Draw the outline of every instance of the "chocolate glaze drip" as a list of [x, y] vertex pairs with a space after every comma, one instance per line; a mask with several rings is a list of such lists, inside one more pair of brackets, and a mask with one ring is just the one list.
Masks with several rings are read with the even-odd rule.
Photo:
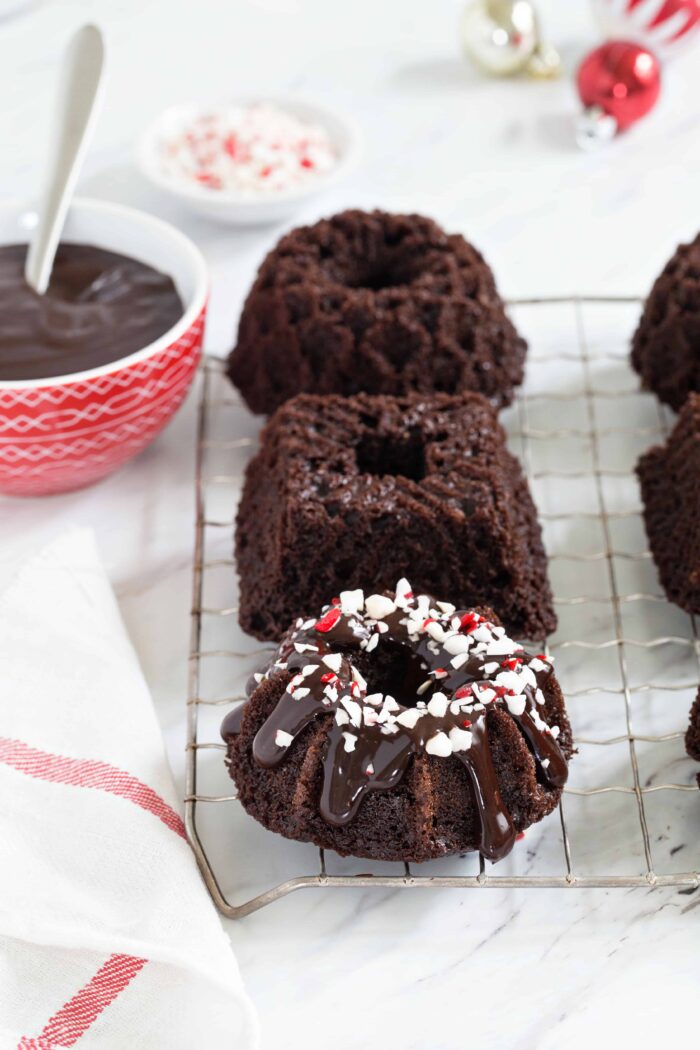
[[44, 296], [38, 296], [26, 283], [23, 272], [26, 245], [0, 246], [0, 304], [2, 319], [0, 330], [0, 380], [17, 380], [52, 377], [89, 369], [118, 360], [144, 348], [171, 328], [183, 314], [183, 305], [171, 279], [147, 265], [134, 259], [89, 245], [61, 244], [58, 249], [49, 287]]
[[230, 736], [235, 736], [240, 733], [243, 713], [245, 704], [241, 704], [228, 713], [224, 719], [221, 726], [221, 734], [224, 739]]
[[[342, 825], [353, 819], [367, 792], [388, 790], [399, 784], [413, 756], [424, 753], [459, 760], [467, 770], [481, 826], [480, 851], [492, 861], [509, 853], [517, 833], [501, 796], [489, 745], [487, 711], [496, 706], [509, 713], [519, 727], [535, 759], [540, 779], [553, 788], [561, 787], [567, 779], [567, 762], [557, 742], [558, 728], [549, 726], [539, 713], [545, 702], [542, 690], [553, 671], [545, 658], [529, 656], [498, 627], [473, 610], [458, 611], [427, 596], [414, 597], [406, 581], [400, 581], [396, 593], [364, 599], [360, 592], [346, 592], [317, 620], [301, 621], [287, 634], [269, 668], [249, 681], [249, 695], [261, 679], [282, 673], [292, 675], [275, 709], [254, 737], [253, 756], [262, 767], [271, 768], [281, 763], [294, 740], [317, 716], [333, 714], [325, 754], [319, 813], [331, 824]], [[411, 667], [402, 684], [402, 704], [388, 694], [372, 693], [353, 664], [353, 655], [389, 645], [400, 646]], [[221, 728], [224, 738], [239, 733], [243, 707], [228, 715]]]

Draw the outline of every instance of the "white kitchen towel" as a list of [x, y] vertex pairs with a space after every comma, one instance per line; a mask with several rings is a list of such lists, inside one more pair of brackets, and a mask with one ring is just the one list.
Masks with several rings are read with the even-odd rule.
[[52, 544], [26, 566], [0, 601], [0, 1043], [11, 1050], [45, 1050], [61, 1047], [149, 1050], [198, 1050], [204, 1048], [246, 1050], [258, 1044], [257, 1023], [228, 940], [202, 882], [188, 844], [152, 703], [90, 532], [74, 531]]

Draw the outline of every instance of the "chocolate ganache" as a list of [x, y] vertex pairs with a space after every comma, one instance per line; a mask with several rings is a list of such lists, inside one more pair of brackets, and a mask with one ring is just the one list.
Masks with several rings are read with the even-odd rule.
[[[268, 770], [279, 766], [300, 733], [319, 716], [333, 714], [324, 757], [319, 811], [325, 822], [340, 827], [352, 821], [367, 793], [389, 791], [401, 782], [413, 756], [426, 755], [460, 760], [467, 772], [480, 824], [478, 849], [493, 862], [509, 853], [517, 835], [513, 819], [503, 801], [491, 753], [487, 712], [501, 707], [517, 725], [536, 763], [538, 781], [553, 789], [561, 789], [567, 778], [567, 756], [571, 751], [568, 724], [565, 728], [566, 754], [558, 742], [560, 727], [544, 720], [545, 692], [554, 681], [551, 663], [542, 656], [530, 656], [509, 637], [488, 610], [461, 610], [425, 595], [414, 595], [407, 580], [400, 580], [395, 591], [366, 597], [361, 590], [343, 592], [317, 619], [299, 620], [284, 638], [272, 662], [248, 683], [249, 696], [264, 682], [285, 674], [287, 687], [253, 739], [253, 761]], [[240, 731], [247, 705], [241, 705], [224, 719], [221, 736], [231, 744]], [[360, 662], [371, 681], [373, 665], [384, 660], [384, 690], [371, 692], [356, 663]]]
[[183, 314], [183, 304], [170, 277], [135, 259], [89, 245], [63, 244], [59, 246], [47, 292], [42, 296], [36, 294], [24, 280], [25, 245], [0, 246], [0, 309], [3, 315], [0, 330], [0, 380], [18, 380], [48, 378], [90, 369], [116, 361], [142, 349], [169, 330]]

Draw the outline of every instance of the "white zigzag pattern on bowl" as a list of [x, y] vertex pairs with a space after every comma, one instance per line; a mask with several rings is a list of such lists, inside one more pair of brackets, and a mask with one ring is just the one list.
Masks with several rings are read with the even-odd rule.
[[[151, 407], [146, 418], [127, 422], [110, 429], [104, 428], [91, 438], [80, 438], [69, 442], [57, 440], [51, 444], [9, 445], [0, 448], [0, 462], [3, 466], [3, 475], [8, 475], [17, 473], [10, 468], [12, 464], [40, 463], [47, 460], [66, 461], [67, 457], [83, 456], [84, 461], [96, 461], [98, 451], [107, 448], [112, 449], [111, 458], [118, 458], [114, 452], [115, 445], [119, 445], [119, 457], [122, 451], [135, 445], [143, 445], [146, 434], [159, 424], [162, 419], [171, 415], [182, 399], [182, 395], [176, 391], [171, 391], [171, 395], [166, 402]], [[80, 461], [71, 457], [70, 464], [77, 465]], [[26, 467], [20, 472], [25, 473]]]
[[164, 371], [173, 359], [181, 359], [183, 351], [192, 350], [198, 343], [201, 336], [204, 320], [203, 313], [181, 338], [156, 356], [112, 374], [77, 383], [68, 383], [58, 387], [0, 390], [0, 410], [24, 405], [28, 408], [43, 404], [49, 401], [58, 406], [69, 400], [86, 400], [98, 394], [104, 396], [114, 390], [124, 390], [130, 387], [136, 379], [148, 380], [154, 372]]
[[[168, 369], [159, 377], [142, 384], [126, 393], [121, 391], [105, 402], [88, 404], [82, 409], [69, 409], [48, 411], [36, 416], [20, 416], [0, 421], [0, 434], [12, 431], [11, 438], [0, 438], [0, 444], [5, 440], [15, 440], [18, 434], [26, 434], [31, 437], [38, 437], [40, 433], [51, 433], [58, 429], [67, 430], [76, 435], [96, 429], [95, 425], [76, 428], [79, 423], [95, 424], [99, 427], [107, 421], [105, 417], [114, 416], [123, 417], [126, 412], [135, 415], [149, 409], [159, 391], [169, 392], [182, 381], [187, 379], [199, 352], [198, 347], [192, 347], [185, 357], [177, 356]], [[128, 398], [134, 401], [133, 407], [128, 407]], [[177, 377], [182, 372], [182, 378]]]
[[57, 442], [49, 446], [5, 447], [0, 454], [4, 478], [40, 478], [48, 475], [58, 477], [61, 470], [70, 476], [76, 476], [82, 469], [108, 462], [116, 465], [128, 458], [132, 450], [143, 448], [148, 438], [157, 430], [164, 419], [169, 418], [184, 397], [184, 390], [160, 406], [137, 424], [132, 423], [102, 432], [95, 438], [81, 440], [74, 443]]

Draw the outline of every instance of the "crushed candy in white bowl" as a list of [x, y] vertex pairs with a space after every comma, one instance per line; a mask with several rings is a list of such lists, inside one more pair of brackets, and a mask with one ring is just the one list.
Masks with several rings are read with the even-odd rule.
[[233, 105], [221, 110], [204, 113], [191, 121], [178, 135], [162, 142], [161, 161], [164, 174], [173, 179], [197, 184], [213, 191], [222, 190], [255, 194], [285, 191], [301, 185], [331, 170], [338, 161], [337, 152], [329, 134], [321, 125], [307, 122], [271, 103]]
[[279, 99], [240, 99], [220, 104], [186, 104], [174, 106], [162, 113], [140, 138], [136, 156], [143, 174], [156, 186], [196, 212], [216, 221], [244, 225], [285, 220], [305, 201], [343, 178], [354, 166], [361, 150], [362, 135], [354, 122], [338, 112], [314, 102], [285, 96]]

